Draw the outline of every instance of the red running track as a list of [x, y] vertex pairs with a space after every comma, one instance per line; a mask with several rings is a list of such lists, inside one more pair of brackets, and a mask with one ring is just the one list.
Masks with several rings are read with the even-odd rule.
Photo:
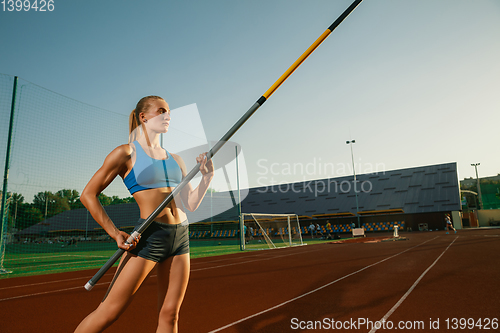
[[[500, 319], [500, 229], [466, 230], [448, 235], [443, 232], [409, 233], [404, 235], [409, 240], [372, 243], [319, 244], [287, 249], [251, 252], [192, 260], [191, 280], [181, 311], [179, 327], [181, 332], [322, 332], [326, 331], [359, 332], [389, 332], [395, 330], [429, 332], [495, 332], [494, 323]], [[112, 272], [105, 275], [91, 292], [84, 291], [83, 286], [96, 271], [77, 272], [0, 280], [0, 332], [72, 332], [79, 322], [99, 304], [112, 276]], [[143, 286], [125, 313], [107, 332], [122, 332], [127, 330], [155, 332], [157, 316], [156, 277], [154, 272]], [[472, 329], [461, 329], [460, 317], [470, 322]], [[479, 318], [483, 325], [489, 323], [489, 330], [479, 326]]]

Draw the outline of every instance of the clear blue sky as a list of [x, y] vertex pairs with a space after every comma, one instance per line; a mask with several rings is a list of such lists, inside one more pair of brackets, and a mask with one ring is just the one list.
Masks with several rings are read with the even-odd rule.
[[[479, 176], [490, 176], [500, 173], [500, 159], [498, 155], [500, 112], [500, 0], [365, 0], [315, 52], [278, 90], [232, 139], [243, 147], [250, 186], [350, 175], [351, 155], [346, 140], [355, 139], [354, 151], [358, 172], [380, 171], [457, 161], [460, 178], [475, 176], [471, 163], [480, 162]], [[230, 127], [349, 5], [352, 0], [183, 1], [67, 1], [55, 0], [55, 12], [0, 12], [0, 73], [14, 75], [71, 98], [127, 116], [140, 98], [152, 94], [163, 96], [173, 109], [193, 103], [197, 104], [208, 140], [218, 140]]]

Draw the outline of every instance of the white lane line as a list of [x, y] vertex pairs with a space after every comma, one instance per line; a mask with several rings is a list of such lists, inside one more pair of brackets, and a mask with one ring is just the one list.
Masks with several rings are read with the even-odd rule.
[[351, 276], [352, 276], [374, 266], [386, 261], [402, 254], [410, 250], [420, 246], [430, 241], [434, 240], [439, 237], [434, 237], [436, 238], [431, 239], [391, 256], [369, 265], [335, 280], [315, 289], [272, 307], [249, 316], [214, 330], [213, 330], [208, 333], [213, 333], [218, 332], [235, 325], [273, 310], [287, 304], [309, 295], [323, 289]]
[[6, 262], [14, 262], [24, 260], [44, 259], [51, 258], [56, 258], [75, 257], [92, 257], [107, 258], [107, 256], [91, 255], [82, 255], [70, 254], [68, 255], [46, 256], [31, 257], [13, 258], [7, 258], [3, 261]]
[[322, 249], [314, 249], [316, 250], [300, 252], [283, 255], [269, 257], [267, 258], [262, 258], [244, 261], [222, 265], [208, 267], [204, 268], [192, 269], [191, 272], [206, 270], [231, 266], [238, 265], [246, 263], [262, 261], [289, 256], [293, 255], [302, 254], [313, 252], [321, 250]]
[[[236, 259], [244, 259], [254, 257], [259, 257], [263, 255], [252, 254], [250, 255], [243, 256], [228, 258], [223, 258], [215, 260], [208, 260], [200, 262], [191, 263], [191, 266], [196, 265], [202, 265], [208, 263], [224, 261], [233, 261]], [[195, 260], [198, 259], [202, 259], [200, 258], [194, 258]]]
[[[385, 322], [394, 311], [398, 308], [414, 289], [431, 268], [433, 267], [449, 248], [456, 240], [459, 237], [457, 236], [446, 248], [438, 257], [420, 276], [410, 288], [401, 298], [385, 315], [380, 321], [381, 322]], [[370, 331], [369, 333], [373, 333], [377, 331], [379, 329], [374, 326]]]
[[[48, 281], [36, 283], [21, 285], [20, 285], [5, 287], [0, 288], [0, 290], [10, 289], [26, 287], [34, 286], [39, 285], [45, 285], [53, 283], [57, 283], [71, 281], [84, 279], [88, 279], [87, 280], [91, 278], [91, 276], [86, 276], [88, 277], [80, 277], [68, 279], [58, 280], [52, 281]], [[114, 273], [115, 272], [111, 273], [107, 273], [103, 276], [109, 275], [113, 275]]]
[[[71, 290], [78, 289], [84, 289], [84, 287], [83, 286], [79, 286], [77, 287], [73, 287], [51, 291], [42, 292], [24, 295], [17, 296], [6, 298], [0, 299], [0, 302], [10, 300], [35, 296], [53, 293]], [[98, 283], [95, 285], [103, 285], [108, 284], [111, 282], [107, 282], [103, 283]]]
[[48, 264], [40, 265], [24, 266], [23, 265], [21, 269], [35, 268], [46, 267], [58, 266], [59, 267], [63, 266], [67, 266], [84, 263], [86, 264], [102, 262], [105, 263], [104, 258], [97, 260], [96, 260], [74, 261], [62, 263]]
[[[76, 280], [87, 279], [87, 280], [91, 278], [91, 276], [87, 276], [85, 277], [80, 277], [68, 279], [51, 281], [48, 281], [37, 283], [28, 284], [20, 285], [5, 287], [0, 287], [0, 290], [19, 288], [27, 287], [39, 285], [47, 285], [53, 283], [58, 283], [63, 282]], [[106, 273], [106, 275], [114, 275], [114, 271], [113, 273]], [[151, 275], [151, 277], [152, 277], [157, 275]], [[197, 263], [198, 264], [203, 264], [201, 263]], [[223, 266], [218, 266], [221, 267], [225, 267]], [[190, 264], [192, 265], [196, 263]], [[228, 260], [227, 258], [226, 261]]]
[[[79, 287], [74, 287], [63, 289], [56, 290], [37, 293], [23, 295], [12, 297], [0, 299], [0, 302], [3, 301], [28, 297], [35, 296], [52, 293], [56, 293], [58, 292], [76, 289], [83, 288], [83, 286], [77, 286]], [[306, 252], [299, 252], [286, 255], [276, 256], [271, 257], [263, 259], [245, 261], [236, 263], [205, 268], [196, 269], [191, 271], [205, 270], [207, 269], [218, 268], [235, 265], [251, 262], [266, 260], [297, 254], [312, 252], [311, 250]], [[33, 284], [29, 285], [17, 286], [1, 288], [2, 289], [10, 289], [18, 287], [28, 286], [35, 285], [40, 285], [58, 282], [68, 281], [72, 280], [83, 279], [81, 278], [76, 278], [74, 279], [70, 279], [57, 281], [53, 281]], [[107, 282], [103, 283], [99, 283], [95, 285], [109, 284], [111, 282]], [[155, 277], [158, 275], [154, 274], [149, 277]], [[317, 249], [313, 251], [318, 251]]]

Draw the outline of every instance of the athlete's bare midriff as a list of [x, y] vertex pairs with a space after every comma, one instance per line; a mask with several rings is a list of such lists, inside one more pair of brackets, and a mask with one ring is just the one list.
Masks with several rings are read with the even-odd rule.
[[[158, 188], [145, 190], [132, 194], [140, 209], [140, 218], [146, 219], [164, 200], [171, 192], [174, 188], [168, 187], [163, 188]], [[159, 214], [154, 220], [158, 222], [169, 224], [177, 224], [185, 221], [187, 217], [182, 206], [180, 197], [179, 196], [168, 204]]]

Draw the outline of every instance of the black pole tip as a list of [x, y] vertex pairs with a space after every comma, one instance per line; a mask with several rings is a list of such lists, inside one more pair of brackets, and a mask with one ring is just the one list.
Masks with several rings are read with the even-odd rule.
[[258, 104], [262, 106], [262, 105], [266, 100], [267, 99], [263, 96], [261, 96], [257, 101]]

